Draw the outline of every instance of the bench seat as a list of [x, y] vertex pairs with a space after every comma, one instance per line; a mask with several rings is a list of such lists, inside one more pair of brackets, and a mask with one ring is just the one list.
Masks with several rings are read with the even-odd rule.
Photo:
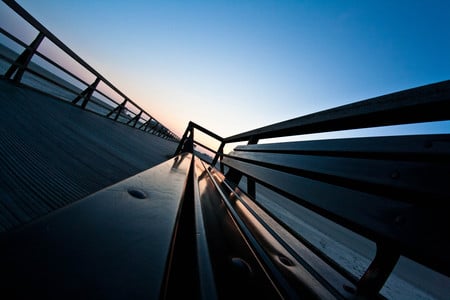
[[0, 291], [10, 299], [157, 299], [161, 293], [176, 225], [179, 216], [192, 158], [192, 154], [183, 154], [157, 166], [109, 187], [34, 222], [0, 235], [0, 260], [1, 270]]

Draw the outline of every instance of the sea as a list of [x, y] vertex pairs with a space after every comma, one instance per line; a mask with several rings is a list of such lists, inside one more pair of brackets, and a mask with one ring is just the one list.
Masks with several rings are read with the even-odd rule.
[[[328, 220], [323, 218], [264, 187], [258, 185], [256, 198], [259, 205], [263, 206], [299, 234], [356, 277], [361, 277], [375, 255], [376, 247], [374, 243]], [[410, 260], [405, 257], [401, 257], [394, 270], [382, 289], [381, 294], [389, 299], [450, 299], [450, 278], [435, 272]], [[71, 93], [29, 73], [24, 74], [23, 83], [31, 87], [53, 95], [62, 100], [70, 101], [76, 97], [76, 93]], [[88, 109], [98, 114], [105, 115], [114, 107], [109, 100], [102, 99], [101, 95], [95, 95], [94, 101], [89, 104]], [[45, 72], [47, 76], [76, 91], [81, 92], [82, 88], [61, 78], [39, 66], [33, 67]], [[0, 54], [6, 55], [10, 57], [17, 57], [17, 54], [0, 44]], [[0, 58], [0, 74], [3, 75], [9, 67], [10, 63]], [[129, 120], [131, 116], [119, 116], [125, 121]], [[245, 179], [241, 183], [245, 191]]]

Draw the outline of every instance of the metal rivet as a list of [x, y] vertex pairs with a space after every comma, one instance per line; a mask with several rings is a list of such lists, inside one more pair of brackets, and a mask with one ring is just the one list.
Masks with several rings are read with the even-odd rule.
[[128, 189], [128, 193], [132, 196], [139, 199], [145, 199], [147, 197], [145, 193], [142, 191], [135, 189]]
[[281, 263], [282, 263], [287, 266], [294, 266], [294, 263], [288, 258], [284, 256], [280, 255], [278, 257]]

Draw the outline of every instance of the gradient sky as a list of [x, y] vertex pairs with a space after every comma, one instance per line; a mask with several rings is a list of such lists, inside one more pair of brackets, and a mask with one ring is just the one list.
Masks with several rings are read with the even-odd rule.
[[[348, 103], [405, 89], [449, 79], [450, 75], [450, 1], [212, 1], [150, 1], [18, 0], [19, 3], [65, 43], [133, 100], [142, 106], [173, 131], [181, 136], [189, 120], [196, 122], [224, 137], [272, 123]], [[449, 132], [447, 124], [431, 127], [422, 126], [417, 131]]]

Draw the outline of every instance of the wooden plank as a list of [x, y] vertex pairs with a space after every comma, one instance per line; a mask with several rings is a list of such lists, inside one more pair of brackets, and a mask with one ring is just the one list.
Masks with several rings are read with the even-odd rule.
[[450, 104], [450, 80], [414, 88], [381, 96], [358, 102], [345, 105], [285, 121], [263, 127], [226, 138], [224, 141], [230, 143], [248, 140], [252, 138], [261, 139], [314, 133], [383, 126], [435, 121], [450, 120], [450, 113], [447, 108]]
[[130, 298], [135, 299], [158, 299], [160, 293], [181, 201], [184, 191], [192, 155], [188, 154], [175, 158], [107, 188], [38, 221], [24, 226], [19, 230], [11, 231], [0, 236], [0, 257], [1, 273], [0, 289], [4, 294], [14, 298], [76, 299], [83, 298], [116, 299]]
[[213, 300], [218, 298], [216, 286], [214, 278], [214, 274], [209, 247], [208, 248], [207, 231], [202, 210], [202, 205], [200, 195], [199, 185], [198, 184], [200, 176], [204, 175], [206, 171], [205, 167], [197, 157], [195, 157], [195, 162], [193, 170], [193, 177], [194, 207], [195, 222], [196, 242], [198, 269], [200, 297], [202, 299], [209, 299]]
[[220, 182], [214, 180], [215, 174], [211, 175], [207, 168], [200, 160], [196, 163], [202, 165], [198, 183], [202, 215], [206, 229], [206, 234], [210, 256], [214, 272], [216, 286], [219, 297], [225, 299], [238, 299], [257, 298], [280, 299], [289, 298], [293, 300], [292, 289], [287, 287], [287, 282], [280, 275], [271, 261], [239, 218], [236, 218], [235, 210], [231, 208], [226, 196], [218, 185]]
[[446, 157], [447, 161], [450, 157], [450, 134], [438, 134], [434, 135], [422, 135], [400, 136], [381, 137], [336, 139], [307, 141], [245, 145], [236, 146], [235, 151], [244, 151], [284, 153], [296, 153], [301, 154], [312, 153], [320, 155], [347, 156], [357, 156], [372, 157], [379, 157], [406, 158], [411, 156], [418, 157], [434, 157], [440, 160]]
[[424, 201], [420, 204], [416, 205], [410, 203], [402, 202], [360, 191], [354, 190], [260, 166], [226, 157], [223, 161], [224, 164], [254, 178], [259, 182], [279, 192], [297, 202], [342, 225], [380, 243], [388, 243], [399, 249], [403, 254], [441, 271], [448, 275], [450, 268], [450, 259], [447, 254], [450, 249], [450, 241], [444, 237], [450, 236], [450, 224], [448, 206], [437, 205]]
[[[398, 153], [402, 160], [373, 159], [346, 157], [337, 157], [321, 155], [309, 155], [242, 151], [242, 146], [240, 151], [234, 151], [227, 156], [234, 159], [271, 168], [338, 185], [348, 187], [394, 198], [408, 202], [418, 201], [423, 203], [430, 201], [438, 205], [450, 197], [450, 189], [444, 189], [450, 177], [450, 162], [440, 161], [427, 162], [419, 160], [415, 161], [405, 160], [406, 157]], [[425, 198], [420, 199], [419, 194]]]
[[0, 113], [0, 184], [0, 203], [12, 210], [8, 216], [5, 210], [0, 210], [8, 218], [14, 216], [16, 221], [0, 224], [0, 232], [12, 227], [6, 224], [22, 224], [75, 201], [108, 186], [164, 161], [174, 152], [177, 144], [86, 111], [37, 92], [16, 86], [6, 80], [0, 80], [0, 102], [2, 106]]

